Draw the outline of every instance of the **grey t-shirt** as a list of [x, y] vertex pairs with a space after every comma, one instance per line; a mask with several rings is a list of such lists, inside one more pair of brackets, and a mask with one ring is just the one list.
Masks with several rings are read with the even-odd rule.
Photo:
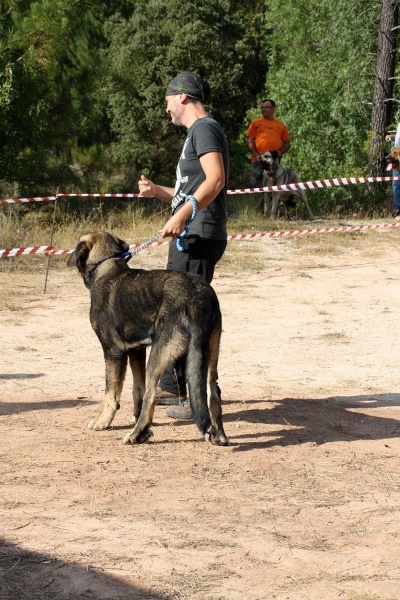
[[226, 137], [222, 128], [215, 120], [207, 116], [196, 120], [188, 130], [187, 135], [177, 167], [176, 174], [176, 182], [172, 204], [172, 215], [181, 208], [185, 201], [187, 194], [196, 197], [195, 192], [205, 179], [205, 175], [198, 157], [209, 152], [220, 152], [222, 155], [225, 173], [225, 184], [223, 188], [212, 202], [199, 212], [194, 220], [188, 227], [188, 236], [196, 235], [206, 239], [227, 240], [226, 219], [226, 197], [229, 165], [228, 148]]

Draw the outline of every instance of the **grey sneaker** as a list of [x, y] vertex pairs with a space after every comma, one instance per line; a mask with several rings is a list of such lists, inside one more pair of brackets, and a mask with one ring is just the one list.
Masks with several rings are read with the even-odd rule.
[[193, 416], [191, 408], [189, 399], [186, 399], [180, 402], [179, 405], [173, 407], [166, 410], [166, 414], [170, 417], [176, 419], [181, 419], [186, 420], [193, 419]]
[[171, 406], [169, 405], [179, 406], [181, 401], [185, 401], [186, 397], [181, 395], [172, 393], [157, 387], [156, 398], [156, 405], [164, 405]]

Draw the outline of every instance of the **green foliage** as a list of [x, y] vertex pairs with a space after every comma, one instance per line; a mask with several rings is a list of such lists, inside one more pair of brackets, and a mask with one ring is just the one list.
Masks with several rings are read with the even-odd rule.
[[0, 47], [0, 143], [1, 179], [18, 182], [21, 192], [25, 190], [30, 193], [42, 192], [50, 187], [79, 181], [71, 168], [71, 146], [110, 143], [109, 131], [104, 126], [105, 119], [104, 100], [98, 93], [102, 74], [99, 62], [99, 46], [102, 39], [101, 5], [92, 0], [86, 2], [73, 0], [43, 0], [38, 2], [2, 2], [0, 12], [0, 29], [2, 36]]
[[[305, 180], [338, 176], [358, 176], [366, 173], [379, 20], [380, 2], [357, 0], [319, 0], [267, 0], [116, 0], [1, 0], [0, 9], [0, 187], [31, 195], [53, 191], [58, 184], [68, 191], [132, 191], [141, 170], [167, 185], [172, 183], [185, 131], [171, 124], [165, 112], [164, 94], [168, 81], [185, 68], [207, 79], [214, 90], [209, 112], [224, 126], [230, 145], [231, 170], [230, 187], [247, 185], [250, 156], [244, 140], [250, 120], [260, 116], [258, 105], [261, 98], [270, 97], [277, 102], [276, 117], [286, 122], [292, 139], [292, 150], [284, 156], [284, 167], [296, 169]], [[364, 187], [311, 192], [313, 205], [325, 210], [329, 197], [333, 206], [362, 208], [367, 198]], [[395, 96], [400, 93], [400, 79], [395, 79]], [[397, 115], [393, 113], [393, 128], [397, 125]]]
[[[164, 95], [167, 82], [181, 70], [190, 69], [208, 79], [214, 90], [211, 112], [223, 124], [230, 139], [235, 140], [247, 110], [264, 84], [266, 65], [264, 29], [262, 23], [263, 1], [193, 0], [182, 4], [176, 0], [115, 0], [99, 2], [95, 0], [4, 0], [0, 4], [0, 146], [1, 182], [17, 183], [21, 193], [45, 193], [58, 185], [78, 187], [90, 192], [108, 184], [116, 191], [130, 189], [139, 169], [172, 179], [185, 131], [172, 126], [164, 110]], [[232, 146], [236, 159], [244, 151], [233, 141]]]
[[289, 0], [283, 3], [278, 0], [269, 0], [267, 15], [267, 27], [271, 28], [270, 42], [270, 65], [266, 83], [265, 97], [273, 98], [277, 104], [275, 116], [285, 122], [291, 136], [292, 149], [285, 156], [284, 163], [286, 168], [293, 168], [299, 172], [303, 180], [364, 175], [367, 169], [367, 144], [371, 113], [371, 100], [373, 92], [377, 37], [377, 21], [379, 17], [379, 4], [362, 2], [358, 0], [339, 0], [335, 4], [328, 0], [322, 0], [317, 3], [312, 0]]
[[208, 81], [213, 89], [212, 105], [208, 108], [212, 115], [222, 124], [229, 139], [234, 139], [241, 125], [247, 109], [253, 101], [251, 93], [253, 72], [250, 67], [253, 59], [252, 50], [246, 31], [239, 19], [232, 11], [228, 0], [189, 0], [183, 4], [180, 0], [150, 0], [146, 5], [138, 5], [130, 19], [126, 20], [117, 15], [108, 20], [105, 29], [109, 44], [107, 55], [109, 70], [109, 114], [113, 129], [117, 134], [116, 152], [121, 161], [133, 160], [138, 168], [157, 177], [161, 173], [173, 176], [184, 134], [171, 125], [165, 114], [164, 96], [167, 83], [181, 70], [191, 70]]

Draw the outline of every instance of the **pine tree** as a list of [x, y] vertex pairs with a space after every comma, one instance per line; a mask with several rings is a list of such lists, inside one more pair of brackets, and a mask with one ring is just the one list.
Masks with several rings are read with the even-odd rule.
[[167, 83], [178, 73], [188, 69], [209, 81], [213, 91], [212, 105], [208, 107], [211, 113], [223, 126], [229, 139], [234, 141], [249, 106], [254, 102], [253, 88], [253, 47], [245, 40], [246, 32], [238, 17], [233, 13], [228, 0], [189, 0], [183, 4], [180, 0], [150, 0], [145, 4], [138, 5], [129, 21], [117, 16], [110, 18], [106, 26], [106, 32], [110, 44], [107, 53], [110, 77], [109, 82], [109, 113], [113, 129], [119, 138], [116, 147], [118, 157], [124, 161], [132, 160], [139, 170], [145, 170], [153, 176], [162, 174], [173, 176], [184, 133], [172, 126], [165, 114], [164, 96]]
[[335, 176], [366, 175], [374, 64], [376, 53], [376, 36], [378, 9], [375, 3], [367, 3], [356, 0], [339, 0], [335, 3], [326, 0], [316, 3], [311, 0], [289, 0], [283, 4], [277, 0], [270, 0], [266, 26], [272, 29], [271, 37], [270, 68], [266, 83], [266, 95], [277, 102], [276, 117], [281, 119], [287, 124], [292, 140], [292, 148], [284, 157], [285, 166], [296, 169], [304, 179], [315, 179]]

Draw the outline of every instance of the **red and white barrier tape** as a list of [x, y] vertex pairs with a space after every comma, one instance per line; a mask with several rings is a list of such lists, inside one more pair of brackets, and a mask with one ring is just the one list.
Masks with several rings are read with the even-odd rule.
[[0, 200], [0, 204], [13, 204], [37, 202], [46, 201], [53, 201], [57, 199], [57, 196], [48, 196], [44, 197], [38, 197], [26, 198], [10, 199]]
[[[34, 254], [42, 254], [44, 253], [52, 255], [61, 255], [70, 254], [75, 250], [71, 249], [67, 250], [62, 250], [52, 249], [51, 246], [31, 246], [33, 247], [5, 249], [0, 250], [0, 258], [5, 258], [14, 256], [18, 256]], [[170, 241], [164, 242], [157, 242], [149, 244], [149, 246], [165, 246], [170, 244]], [[131, 248], [139, 248], [142, 244], [138, 243], [128, 246]]]
[[[270, 238], [287, 237], [291, 236], [321, 233], [363, 231], [375, 229], [386, 229], [400, 227], [400, 223], [386, 224], [380, 224], [357, 226], [352, 226], [325, 228], [272, 232], [245, 234], [241, 234], [228, 236], [227, 240], [246, 240], [262, 238]], [[74, 250], [59, 250], [53, 249], [49, 246], [33, 246], [25, 248], [17, 248], [0, 250], [0, 258], [25, 255], [45, 253], [52, 255], [58, 255], [71, 254]], [[165, 246], [170, 244], [169, 240], [162, 242], [153, 242], [146, 247]], [[137, 248], [143, 244], [138, 243], [128, 246], [131, 248]]]
[[[355, 177], [347, 178], [337, 178], [281, 185], [265, 187], [228, 190], [226, 194], [232, 195], [267, 192], [270, 191], [291, 191], [311, 189], [317, 189], [344, 186], [352, 184], [358, 184], [399, 180], [400, 177], [391, 177], [371, 177], [359, 178]], [[77, 193], [65, 194], [61, 193], [56, 196], [37, 197], [0, 200], [0, 204], [27, 203], [32, 202], [51, 201], [57, 199], [57, 197], [101, 197], [124, 198], [133, 198], [144, 197], [137, 193], [97, 193]]]
[[303, 182], [274, 186], [255, 188], [238, 189], [234, 190], [228, 190], [227, 194], [242, 194], [255, 193], [269, 191], [291, 191], [311, 189], [317, 189], [335, 187], [344, 186], [352, 184], [356, 184], [376, 182], [381, 182], [399, 180], [400, 177], [369, 177], [361, 178], [353, 177], [351, 178], [338, 178], [319, 180], [308, 182]]
[[0, 258], [15, 256], [46, 253], [53, 255], [54, 254], [68, 254], [73, 252], [73, 250], [56, 250], [51, 248], [51, 246], [31, 246], [33, 247], [20, 248], [16, 248], [0, 250]]
[[29, 198], [8, 199], [0, 200], [0, 204], [4, 204], [40, 202], [53, 201], [61, 197], [120, 197], [129, 198], [144, 197], [139, 194], [117, 194], [119, 193], [113, 194], [61, 194], [61, 193], [56, 196], [35, 197]]
[[344, 232], [361, 231], [376, 229], [385, 229], [399, 227], [400, 223], [386, 224], [379, 224], [359, 226], [350, 226], [340, 227], [324, 228], [301, 230], [296, 230], [273, 232], [250, 234], [243, 234], [228, 236], [228, 240], [241, 240], [246, 239], [269, 238], [286, 237], [300, 235], [322, 233]]
[[71, 193], [69, 194], [59, 194], [60, 197], [114, 197], [131, 198], [144, 197], [138, 193]]

